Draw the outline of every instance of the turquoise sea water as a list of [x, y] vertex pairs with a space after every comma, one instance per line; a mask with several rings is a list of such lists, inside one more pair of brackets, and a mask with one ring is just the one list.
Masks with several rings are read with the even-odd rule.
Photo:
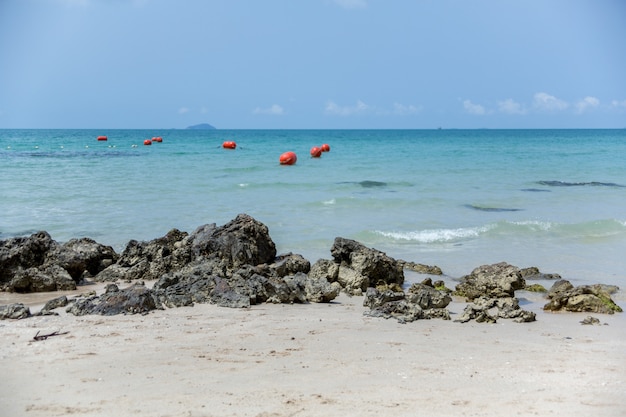
[[[440, 266], [448, 276], [459, 277], [481, 264], [506, 261], [521, 267], [538, 266], [542, 271], [558, 273], [575, 282], [603, 282], [626, 286], [626, 130], [213, 130], [0, 130], [0, 239], [47, 230], [57, 242], [87, 236], [122, 251], [130, 239], [147, 240], [162, 236], [173, 227], [190, 232], [204, 223], [224, 224], [240, 213], [248, 213], [267, 225], [279, 251], [300, 253], [309, 259], [330, 258], [330, 248], [336, 236], [352, 238], [402, 259]], [[281, 153], [292, 150], [299, 156], [295, 166], [282, 166], [277, 162]], [[310, 158], [309, 148], [327, 142], [332, 149], [320, 158]], [[236, 150], [221, 149], [221, 142], [234, 139], [238, 145]], [[163, 136], [163, 142], [144, 147], [144, 138]], [[107, 142], [96, 141], [97, 135], [108, 135]]]

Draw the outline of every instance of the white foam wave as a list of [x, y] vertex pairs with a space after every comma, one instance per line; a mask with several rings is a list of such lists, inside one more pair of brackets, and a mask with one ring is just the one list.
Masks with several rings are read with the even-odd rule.
[[322, 204], [327, 205], [332, 205], [336, 204], [336, 200], [334, 198], [326, 201], [323, 201]]
[[493, 226], [484, 226], [482, 227], [450, 229], [428, 229], [419, 231], [401, 232], [393, 232], [375, 231], [379, 234], [386, 237], [398, 240], [417, 241], [415, 242], [427, 243], [448, 242], [477, 237], [490, 230]]
[[513, 225], [524, 226], [525, 226], [535, 230], [547, 231], [553, 228], [554, 224], [550, 222], [540, 221], [532, 221], [530, 220], [528, 221], [509, 222]]

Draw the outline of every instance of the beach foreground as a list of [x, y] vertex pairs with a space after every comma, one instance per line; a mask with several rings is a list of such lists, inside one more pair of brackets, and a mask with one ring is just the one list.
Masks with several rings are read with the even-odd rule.
[[[626, 329], [621, 315], [593, 315], [601, 320], [599, 325], [581, 325], [587, 314], [542, 312], [540, 302], [530, 302], [523, 307], [537, 312], [537, 321], [529, 324], [500, 319], [497, 324], [435, 320], [420, 320], [409, 324], [363, 316], [363, 297], [340, 296], [330, 304], [282, 305], [264, 304], [245, 309], [230, 309], [207, 304], [155, 311], [145, 315], [89, 316], [75, 317], [57, 308], [59, 315], [0, 322], [0, 366], [4, 374], [0, 384], [0, 407], [7, 416], [53, 416], [70, 415], [93, 416], [382, 416], [500, 416], [504, 415], [577, 416], [621, 416], [625, 414]], [[448, 306], [454, 320], [463, 310], [465, 303], [456, 300]], [[32, 337], [56, 332], [62, 333], [37, 342]], [[36, 299], [30, 299], [33, 312], [41, 306]]]

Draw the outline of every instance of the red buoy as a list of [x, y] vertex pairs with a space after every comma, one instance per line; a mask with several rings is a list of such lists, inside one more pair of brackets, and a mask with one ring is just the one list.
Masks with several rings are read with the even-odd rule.
[[149, 139], [145, 139], [147, 140], [144, 140], [143, 144], [146, 145], [151, 145], [152, 143], [153, 142]]
[[322, 152], [329, 152], [330, 150], [330, 146], [327, 144], [322, 144], [321, 146]]
[[162, 141], [162, 137], [153, 137], [152, 140], [152, 142], [156, 142], [161, 143]]
[[232, 141], [226, 141], [221, 145], [226, 149], [235, 149], [237, 145], [236, 146], [236, 142]]
[[97, 139], [99, 141], [107, 141], [108, 137], [107, 139], [107, 136], [105, 136], [101, 135], [103, 136], [98, 136]]
[[283, 153], [280, 157], [279, 161], [281, 165], [292, 165], [296, 163], [297, 159], [297, 157], [295, 153], [291, 151]]
[[322, 148], [320, 147], [315, 146], [311, 148], [310, 153], [312, 157], [317, 158], [321, 157], [322, 153]]

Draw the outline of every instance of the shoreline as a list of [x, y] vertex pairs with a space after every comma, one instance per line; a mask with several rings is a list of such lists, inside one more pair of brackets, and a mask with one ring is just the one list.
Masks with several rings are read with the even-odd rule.
[[[233, 309], [207, 304], [153, 311], [145, 315], [74, 316], [58, 308], [59, 315], [0, 321], [0, 365], [7, 375], [0, 383], [0, 403], [9, 415], [54, 416], [73, 414], [88, 416], [133, 415], [148, 416], [273, 416], [418, 415], [439, 416], [462, 415], [501, 416], [504, 408], [509, 415], [618, 416], [626, 409], [623, 374], [626, 369], [626, 329], [622, 315], [592, 314], [600, 319], [601, 325], [580, 325], [588, 313], [544, 313], [539, 302], [521, 297], [524, 307], [538, 312], [537, 322], [523, 323], [501, 320], [494, 324], [470, 322], [464, 324], [434, 319], [401, 324], [392, 319], [364, 317], [363, 297], [342, 294], [329, 304], [258, 304], [246, 309]], [[453, 317], [460, 315], [466, 303], [456, 298], [448, 307]], [[42, 335], [57, 331], [69, 333], [39, 341], [32, 340], [38, 330]], [[98, 284], [80, 288], [76, 293], [104, 288]], [[33, 308], [42, 304], [39, 300], [31, 299]]]

